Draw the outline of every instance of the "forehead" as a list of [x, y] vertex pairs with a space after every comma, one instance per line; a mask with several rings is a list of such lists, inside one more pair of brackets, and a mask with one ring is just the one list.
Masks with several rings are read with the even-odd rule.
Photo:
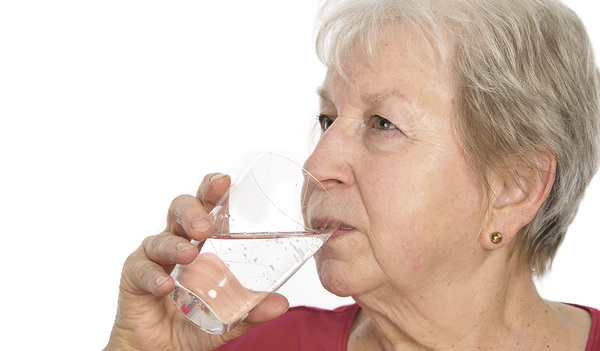
[[373, 44], [371, 53], [359, 38], [355, 38], [340, 57], [340, 68], [329, 67], [324, 83], [319, 92], [320, 97], [326, 101], [332, 101], [336, 94], [336, 85], [345, 84], [353, 87], [363, 100], [377, 102], [391, 95], [398, 96], [407, 96], [410, 88], [442, 90], [450, 93], [450, 82], [447, 65], [433, 48], [428, 40], [418, 32], [409, 27], [398, 25], [386, 25], [376, 32], [380, 35], [372, 40]]

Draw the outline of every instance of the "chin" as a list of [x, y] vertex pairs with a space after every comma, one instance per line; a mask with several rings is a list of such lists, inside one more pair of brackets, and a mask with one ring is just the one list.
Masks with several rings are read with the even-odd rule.
[[356, 275], [351, 274], [348, 270], [346, 265], [339, 261], [329, 260], [322, 261], [317, 258], [317, 270], [320, 281], [324, 288], [331, 293], [339, 297], [348, 297], [353, 295], [358, 290], [356, 285], [360, 283], [360, 279], [356, 280]]

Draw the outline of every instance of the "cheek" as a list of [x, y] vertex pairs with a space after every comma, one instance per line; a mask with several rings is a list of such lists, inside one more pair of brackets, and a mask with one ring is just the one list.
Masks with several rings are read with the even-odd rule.
[[[475, 243], [482, 220], [480, 213], [481, 199], [481, 188], [466, 166], [459, 162], [440, 161], [430, 162], [424, 168], [422, 163], [416, 167], [398, 167], [392, 170], [380, 165], [370, 164], [370, 176], [363, 187], [371, 190], [362, 192], [366, 211], [369, 219], [369, 231], [367, 236], [376, 258], [384, 270], [405, 268], [414, 271], [420, 271], [426, 266], [444, 260], [449, 260], [462, 248]], [[395, 160], [395, 165], [410, 165], [410, 163]]]
[[368, 182], [363, 183], [363, 188], [368, 190], [362, 192], [362, 197], [368, 223], [365, 234], [379, 266], [386, 272], [386, 267], [405, 267], [415, 271], [426, 260], [428, 243], [428, 236], [423, 234], [431, 230], [429, 222], [426, 214], [429, 213], [424, 206], [422, 193], [402, 175], [402, 170], [387, 170], [372, 164], [367, 168], [371, 170]]
[[395, 271], [402, 269], [407, 269], [411, 271], [419, 271], [423, 264], [428, 261], [431, 253], [431, 236], [427, 234], [433, 231], [426, 225], [422, 225], [427, 221], [398, 211], [392, 212], [388, 210], [387, 216], [372, 216], [370, 228], [367, 237], [379, 266], [386, 272]]

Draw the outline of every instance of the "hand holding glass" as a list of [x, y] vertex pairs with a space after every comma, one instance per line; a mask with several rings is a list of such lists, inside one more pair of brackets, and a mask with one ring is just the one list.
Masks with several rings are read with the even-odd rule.
[[232, 329], [246, 317], [248, 313], [282, 285], [322, 246], [337, 227], [331, 223], [326, 223], [321, 219], [317, 228], [312, 228], [305, 216], [310, 203], [314, 200], [315, 186], [320, 188], [318, 201], [322, 204], [329, 195], [308, 172], [288, 158], [271, 153], [258, 156], [249, 168], [218, 202], [210, 214], [214, 230], [209, 238], [201, 242], [191, 242], [198, 246], [199, 254], [194, 262], [186, 266], [177, 265], [171, 274], [175, 280], [176, 286], [170, 296], [171, 301], [182, 314], [202, 330], [214, 334], [223, 334]]

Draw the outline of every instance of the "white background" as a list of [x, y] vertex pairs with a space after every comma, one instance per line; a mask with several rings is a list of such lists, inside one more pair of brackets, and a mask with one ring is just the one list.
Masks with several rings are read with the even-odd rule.
[[[16, 0], [0, 2], [0, 232], [1, 237], [0, 342], [12, 349], [100, 350], [107, 340], [114, 316], [121, 267], [128, 254], [147, 236], [162, 231], [170, 200], [181, 193], [194, 193], [205, 173], [232, 170], [241, 156], [258, 151], [271, 150], [296, 155], [300, 161], [310, 152], [317, 105], [315, 90], [325, 71], [314, 55], [313, 42], [317, 1], [151, 1]], [[596, 177], [555, 263], [553, 272], [539, 285], [544, 297], [600, 307], [600, 283], [598, 277], [600, 179]], [[335, 297], [323, 290], [315, 276], [314, 262], [310, 262], [281, 290], [293, 304], [333, 307], [350, 302]], [[595, 0], [572, 0], [568, 2], [584, 19], [596, 48], [600, 50], [600, 27]]]

